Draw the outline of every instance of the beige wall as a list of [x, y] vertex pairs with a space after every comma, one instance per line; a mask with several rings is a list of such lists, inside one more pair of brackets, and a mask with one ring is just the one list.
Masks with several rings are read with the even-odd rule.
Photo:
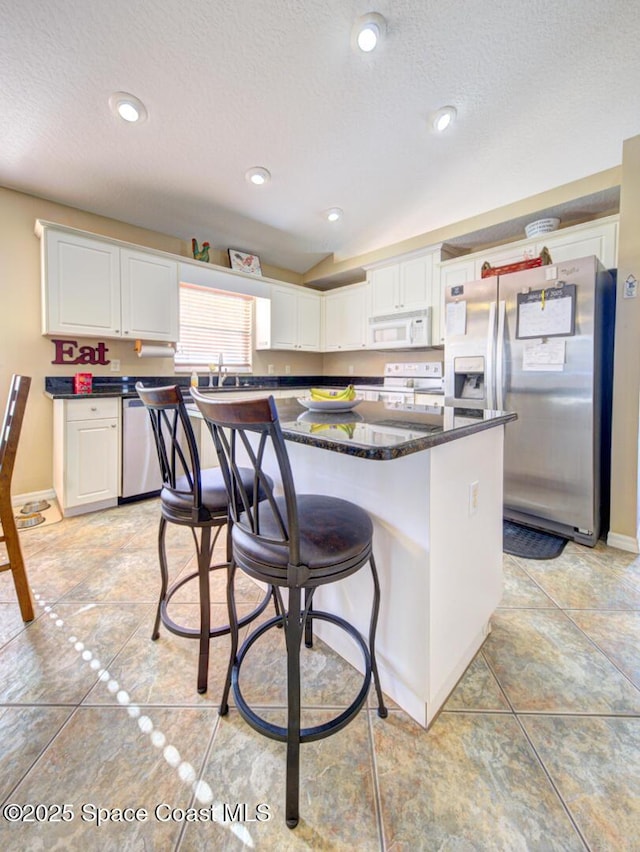
[[614, 375], [612, 457], [611, 534], [631, 541], [638, 541], [640, 524], [638, 468], [639, 414], [640, 392], [640, 294], [635, 298], [623, 298], [625, 280], [630, 274], [640, 281], [640, 135], [625, 142], [623, 148], [616, 316], [616, 341]]

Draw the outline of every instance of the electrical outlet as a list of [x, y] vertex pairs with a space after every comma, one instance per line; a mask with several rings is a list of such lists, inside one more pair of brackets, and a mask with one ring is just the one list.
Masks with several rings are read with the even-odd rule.
[[286, 364], [288, 365], [285, 365], [285, 374], [288, 375], [290, 374], [291, 370], [290, 365]]
[[120, 360], [118, 359], [112, 359], [110, 363], [110, 368], [111, 372], [119, 372], [121, 368], [120, 367]]
[[349, 375], [353, 375], [354, 373], [354, 367], [353, 365], [349, 365], [348, 368], [348, 373]]
[[469, 516], [475, 515], [478, 509], [479, 497], [479, 481], [475, 481], [469, 484]]
[[274, 375], [275, 369], [274, 371], [274, 366], [273, 364], [269, 364], [268, 367], [268, 375]]

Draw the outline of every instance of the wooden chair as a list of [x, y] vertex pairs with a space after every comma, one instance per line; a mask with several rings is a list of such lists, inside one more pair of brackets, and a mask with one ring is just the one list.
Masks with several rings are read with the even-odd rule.
[[[232, 635], [232, 655], [220, 711], [224, 715], [231, 685], [239, 712], [251, 727], [265, 736], [286, 743], [286, 824], [293, 829], [299, 820], [299, 745], [337, 733], [355, 717], [366, 702], [372, 680], [377, 694], [379, 717], [387, 717], [375, 657], [375, 639], [381, 591], [372, 549], [373, 525], [368, 513], [352, 502], [331, 496], [297, 493], [273, 397], [247, 401], [222, 401], [190, 391], [210, 429], [216, 447], [229, 496], [232, 546], [231, 578], [237, 566], [249, 576], [276, 589], [279, 613], [253, 630], [238, 651], [238, 623], [233, 596], [229, 600]], [[308, 728], [301, 727], [301, 681], [300, 658], [303, 636], [306, 647], [312, 647], [312, 625], [315, 620], [327, 622], [345, 631], [362, 651], [364, 674], [360, 690], [349, 706], [328, 722]], [[280, 726], [258, 714], [247, 702], [240, 687], [241, 666], [251, 646], [273, 627], [283, 628], [287, 663], [287, 725]], [[318, 587], [344, 579], [369, 563], [374, 590], [367, 641], [354, 626], [335, 614], [313, 609], [313, 594]], [[278, 497], [262, 463], [271, 458], [280, 480]], [[240, 459], [252, 469], [252, 491], [247, 491], [245, 468], [238, 465]], [[261, 502], [253, 498], [258, 487], [265, 497]]]
[[11, 500], [11, 483], [21, 428], [31, 381], [30, 377], [13, 375], [8, 398], [0, 439], [0, 522], [2, 529], [0, 541], [5, 544], [8, 556], [8, 562], [0, 564], [0, 571], [11, 570], [22, 617], [25, 622], [34, 620], [33, 603], [29, 587]]

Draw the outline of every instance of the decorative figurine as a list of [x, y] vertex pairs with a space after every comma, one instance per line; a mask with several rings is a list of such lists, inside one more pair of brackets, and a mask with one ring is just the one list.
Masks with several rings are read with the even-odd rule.
[[199, 249], [197, 240], [194, 238], [192, 238], [192, 252], [194, 259], [196, 259], [205, 262], [209, 262], [209, 255], [210, 243], [206, 241], [202, 243], [202, 247], [203, 248]]

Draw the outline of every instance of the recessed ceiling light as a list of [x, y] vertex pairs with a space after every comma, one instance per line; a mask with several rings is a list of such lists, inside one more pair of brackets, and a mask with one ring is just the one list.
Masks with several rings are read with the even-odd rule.
[[365, 52], [370, 52], [374, 50], [386, 32], [386, 22], [383, 16], [375, 12], [370, 12], [358, 18], [355, 23], [352, 29], [351, 42], [353, 48]]
[[143, 103], [136, 96], [123, 92], [116, 92], [109, 99], [109, 104], [113, 113], [128, 123], [135, 123], [143, 121], [147, 118], [147, 111]]
[[336, 207], [332, 207], [325, 211], [325, 216], [328, 221], [333, 223], [338, 221], [343, 217], [343, 212], [341, 208]]
[[245, 176], [247, 181], [256, 186], [261, 186], [269, 182], [271, 175], [267, 169], [263, 167], [253, 167], [247, 171]]
[[431, 122], [432, 127], [436, 132], [441, 133], [451, 126], [455, 119], [458, 111], [452, 106], [445, 106], [438, 110], [432, 115]]

